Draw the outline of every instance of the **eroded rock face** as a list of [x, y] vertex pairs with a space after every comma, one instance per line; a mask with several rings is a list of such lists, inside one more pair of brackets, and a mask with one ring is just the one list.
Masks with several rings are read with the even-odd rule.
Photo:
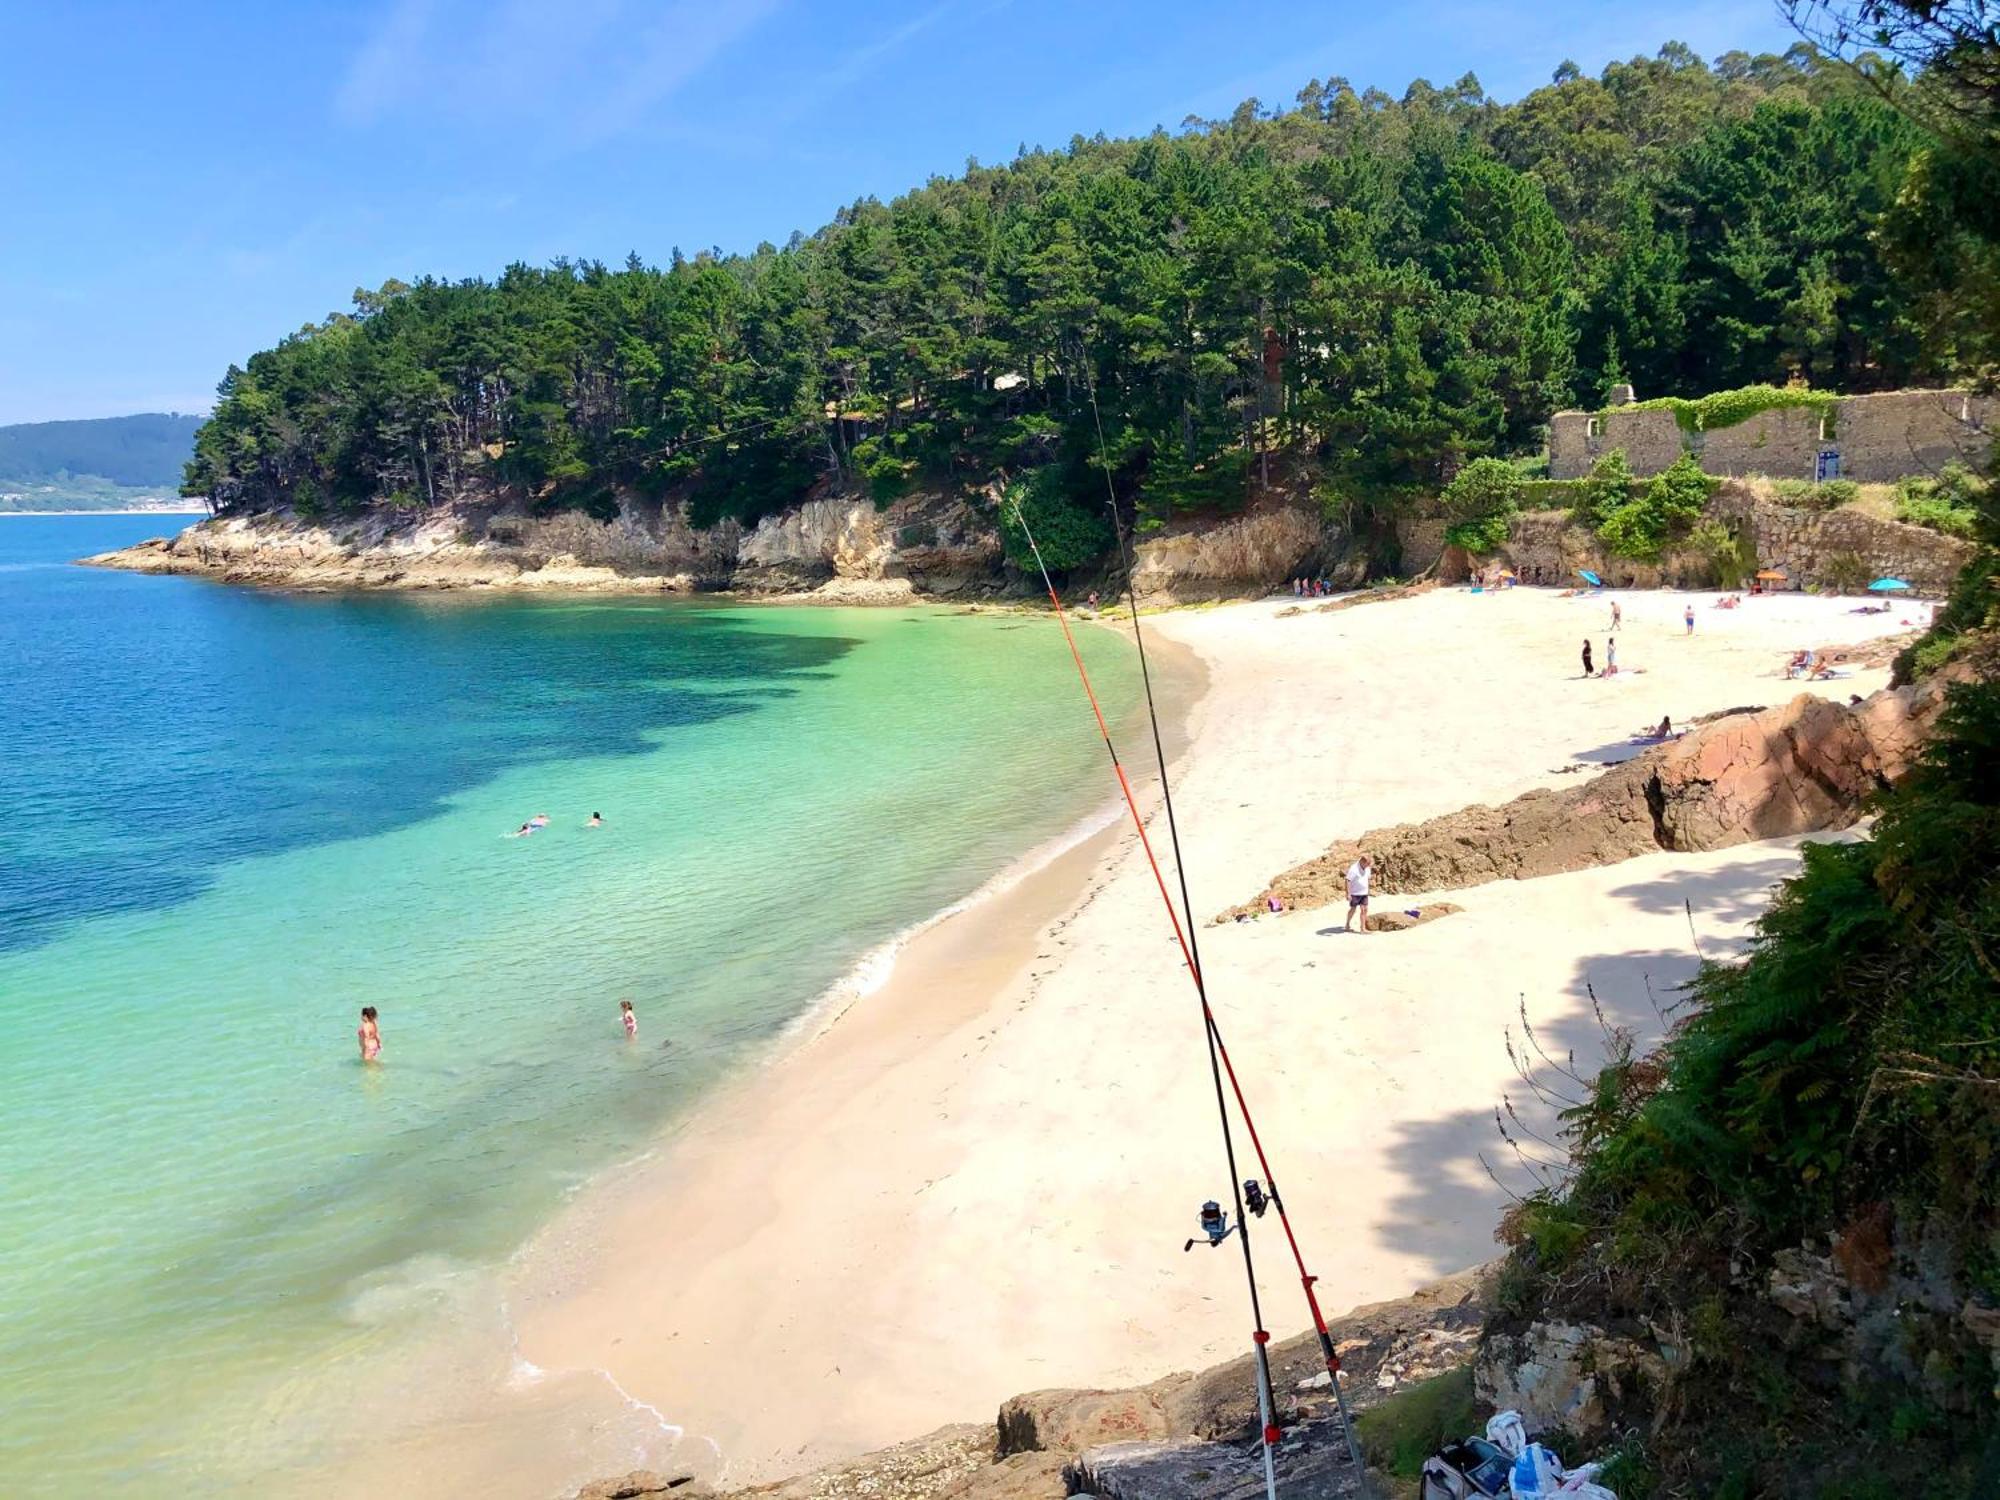
[[1589, 1444], [1609, 1434], [1618, 1405], [1663, 1388], [1670, 1369], [1664, 1353], [1631, 1339], [1610, 1336], [1594, 1325], [1549, 1321], [1532, 1324], [1524, 1333], [1490, 1336], [1481, 1348], [1474, 1372], [1475, 1395], [1498, 1409], [1519, 1411], [1530, 1433], [1559, 1429]]
[[1044, 1390], [1015, 1396], [1003, 1404], [998, 1415], [998, 1450], [1001, 1455], [1048, 1450], [1067, 1452], [1103, 1443], [1164, 1437], [1171, 1426], [1161, 1403], [1162, 1393], [1150, 1387], [1125, 1391]]
[[822, 495], [746, 531], [733, 520], [695, 529], [682, 506], [627, 496], [609, 521], [570, 511], [541, 517], [489, 502], [405, 515], [372, 510], [356, 520], [319, 523], [288, 514], [218, 518], [196, 524], [178, 535], [88, 560], [98, 565], [143, 572], [197, 574], [234, 582], [301, 588], [696, 590], [730, 588], [785, 594], [821, 591], [829, 603], [897, 603], [925, 593], [946, 594], [1001, 584], [1002, 553], [998, 531], [974, 506], [953, 497], [920, 494], [879, 510], [866, 498]]
[[1292, 576], [1322, 547], [1322, 522], [1302, 508], [1288, 503], [1266, 503], [1220, 524], [1190, 525], [1136, 543], [1131, 583], [1139, 596], [1156, 602], [1212, 598], [1268, 587]]
[[1755, 840], [1846, 828], [1861, 816], [1868, 796], [1906, 775], [1957, 675], [1948, 670], [1922, 683], [1882, 691], [1855, 707], [1804, 693], [1777, 707], [1727, 715], [1607, 770], [1578, 788], [1538, 789], [1500, 806], [1474, 806], [1417, 824], [1396, 825], [1332, 846], [1325, 854], [1281, 875], [1259, 897], [1221, 914], [1220, 921], [1262, 915], [1273, 896], [1289, 908], [1319, 907], [1344, 898], [1344, 872], [1364, 848], [1375, 864], [1374, 890], [1382, 895], [1459, 889], [1500, 879], [1523, 879], [1587, 868], [1651, 852], [1713, 850]]

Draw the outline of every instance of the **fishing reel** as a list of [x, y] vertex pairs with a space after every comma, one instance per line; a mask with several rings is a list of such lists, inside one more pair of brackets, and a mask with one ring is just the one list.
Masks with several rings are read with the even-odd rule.
[[[1210, 1248], [1219, 1247], [1239, 1226], [1231, 1225], [1227, 1214], [1215, 1200], [1208, 1200], [1201, 1206], [1198, 1219], [1202, 1236], [1189, 1238], [1184, 1244], [1184, 1253], [1191, 1250], [1204, 1236]], [[1267, 1210], [1278, 1202], [1275, 1194], [1269, 1193], [1258, 1180], [1250, 1179], [1242, 1183], [1244, 1210], [1248, 1216], [1261, 1218]]]
[[[1211, 1248], [1221, 1245], [1236, 1229], [1229, 1222], [1228, 1216], [1216, 1201], [1208, 1200], [1201, 1207], [1198, 1221], [1202, 1234]], [[1188, 1239], [1184, 1244], [1184, 1253], [1192, 1249], [1198, 1241], [1197, 1237]]]

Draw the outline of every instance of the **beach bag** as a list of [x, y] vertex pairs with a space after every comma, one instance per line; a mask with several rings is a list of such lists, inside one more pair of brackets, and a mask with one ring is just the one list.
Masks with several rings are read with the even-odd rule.
[[1493, 1444], [1474, 1436], [1459, 1442], [1448, 1443], [1424, 1463], [1421, 1473], [1419, 1500], [1471, 1500], [1504, 1495], [1509, 1466], [1508, 1456]]

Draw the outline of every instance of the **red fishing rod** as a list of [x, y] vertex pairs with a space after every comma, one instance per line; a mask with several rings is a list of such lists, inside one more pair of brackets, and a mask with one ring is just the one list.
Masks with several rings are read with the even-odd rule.
[[[1257, 1156], [1269, 1205], [1278, 1212], [1319, 1338], [1334, 1395], [1350, 1462], [1359, 1459], [1339, 1378], [1339, 1360], [1314, 1290], [1315, 1278], [1307, 1270], [1252, 1115], [1210, 1003], [1201, 966], [1149, 669], [1127, 564], [1126, 592], [1139, 656], [1182, 902], [1177, 910], [1060, 599], [1020, 505], [1014, 504], [1015, 516], [1033, 556], [1086, 695], [1199, 1001], [1215, 1090], [1255, 1326], [1253, 1331], [1267, 1488], [1275, 1496], [1273, 1448], [1279, 1437], [1267, 1352], [1269, 1335], [1263, 1324], [1250, 1243], [1250, 1233], [1223, 1087], [1225, 1075]], [[1126, 538], [1121, 524], [1118, 531], [1122, 561]]]
[[1320, 1346], [1350, 1462], [1359, 1465], [1360, 1458], [1340, 1378], [1340, 1360], [1315, 1291], [1317, 1278], [1308, 1269], [1261, 1141], [1209, 1001], [1199, 963], [1198, 942], [1159, 725], [1133, 579], [1134, 569], [1129, 537], [1117, 506], [1093, 372], [1086, 367], [1086, 386], [1105, 486], [1107, 513], [1118, 543], [1120, 564], [1124, 574], [1124, 593], [1142, 676], [1152, 738], [1188, 937], [1185, 942], [1214, 1057], [1221, 1058], [1291, 1253]]

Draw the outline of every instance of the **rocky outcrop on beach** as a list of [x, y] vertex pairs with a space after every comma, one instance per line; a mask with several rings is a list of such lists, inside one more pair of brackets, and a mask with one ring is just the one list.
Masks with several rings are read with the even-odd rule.
[[1635, 741], [1632, 756], [1577, 787], [1537, 789], [1500, 806], [1474, 806], [1419, 823], [1397, 825], [1337, 843], [1322, 855], [1280, 875], [1258, 896], [1219, 915], [1218, 921], [1258, 917], [1274, 899], [1288, 909], [1326, 906], [1344, 898], [1344, 872], [1364, 849], [1374, 862], [1374, 891], [1382, 895], [1462, 889], [1496, 880], [1532, 878], [1583, 869], [1664, 850], [1691, 852], [1724, 848], [1748, 841], [1847, 828], [1862, 816], [1867, 797], [1905, 775], [1942, 707], [1947, 685], [1962, 674], [1947, 671], [1916, 685], [1882, 690], [1859, 704], [1842, 704], [1807, 693], [1775, 707], [1733, 711], [1694, 728], [1675, 741], [1648, 747]]
[[[1046, 1389], [1009, 1398], [992, 1424], [946, 1426], [926, 1436], [775, 1482], [729, 1491], [724, 1500], [1054, 1500], [1077, 1493], [1136, 1500], [1175, 1497], [1197, 1500], [1263, 1493], [1259, 1422], [1252, 1355], [1246, 1355], [1199, 1373], [1177, 1372], [1144, 1386], [1122, 1390]], [[1348, 1409], [1359, 1416], [1409, 1387], [1471, 1363], [1482, 1332], [1491, 1267], [1479, 1267], [1434, 1282], [1404, 1298], [1360, 1307], [1330, 1323]], [[1348, 1458], [1317, 1336], [1308, 1332], [1269, 1346], [1271, 1373], [1285, 1435], [1276, 1455], [1286, 1493], [1339, 1497], [1363, 1495], [1371, 1474]], [[644, 1472], [586, 1487], [575, 1499], [706, 1493], [684, 1480]]]
[[1242, 514], [1219, 521], [1184, 520], [1135, 544], [1132, 583], [1139, 597], [1151, 603], [1186, 602], [1236, 596], [1261, 591], [1300, 573], [1322, 548], [1323, 526], [1317, 515], [1286, 499], [1256, 502]]
[[688, 593], [724, 589], [842, 603], [898, 603], [916, 597], [997, 591], [1005, 586], [999, 535], [990, 517], [961, 497], [919, 493], [880, 509], [862, 496], [821, 495], [747, 530], [729, 519], [703, 529], [690, 523], [685, 505], [624, 496], [608, 520], [569, 510], [543, 516], [501, 503], [469, 503], [410, 513], [376, 508], [344, 521], [283, 513], [221, 517], [197, 523], [179, 534], [85, 560], [93, 565], [143, 572], [205, 576], [227, 582], [309, 589], [550, 589]]

